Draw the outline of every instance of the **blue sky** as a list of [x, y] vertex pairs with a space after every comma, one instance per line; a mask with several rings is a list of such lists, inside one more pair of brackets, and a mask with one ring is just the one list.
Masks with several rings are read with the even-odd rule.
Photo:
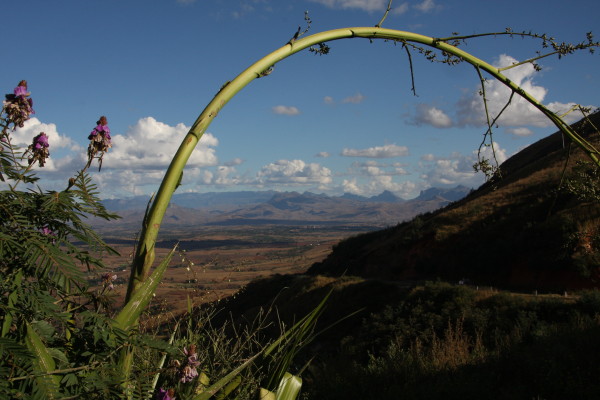
[[[376, 25], [383, 14], [388, 0], [101, 0], [21, 0], [2, 4], [4, 54], [1, 66], [0, 85], [8, 94], [21, 79], [28, 80], [36, 114], [14, 137], [25, 145], [41, 130], [49, 134], [51, 157], [42, 174], [45, 188], [63, 188], [67, 179], [84, 166], [88, 135], [100, 115], [107, 115], [115, 145], [105, 157], [102, 171], [91, 170], [104, 198], [154, 193], [171, 158], [187, 130], [220, 87], [258, 59], [287, 43], [299, 26], [305, 27], [304, 13], [307, 9], [312, 22], [309, 34], [340, 27]], [[269, 76], [252, 82], [224, 108], [203, 137], [186, 170], [181, 191], [296, 190], [339, 195], [346, 192], [370, 196], [389, 190], [404, 198], [412, 198], [428, 187], [479, 186], [484, 178], [471, 170], [484, 130], [476, 71], [466, 63], [453, 66], [430, 63], [413, 51], [417, 97], [412, 94], [408, 60], [403, 49], [389, 42], [354, 39], [331, 42], [331, 53], [321, 57], [305, 51], [280, 62]], [[396, 1], [383, 26], [442, 38], [456, 32], [467, 34], [504, 31], [508, 26], [515, 31], [531, 31], [556, 37], [558, 41], [581, 42], [589, 30], [600, 36], [599, 1], [506, 1], [502, 2], [422, 0]], [[600, 55], [583, 52], [559, 59], [555, 56], [540, 61], [542, 72], [535, 72], [530, 64], [507, 71], [508, 76], [558, 112], [573, 103], [600, 106]], [[515, 100], [494, 135], [501, 160], [555, 131], [536, 111]], [[542, 44], [532, 39], [490, 37], [471, 40], [462, 48], [495, 65], [505, 65], [534, 56]], [[495, 108], [509, 96], [502, 87], [490, 81], [487, 90]]]

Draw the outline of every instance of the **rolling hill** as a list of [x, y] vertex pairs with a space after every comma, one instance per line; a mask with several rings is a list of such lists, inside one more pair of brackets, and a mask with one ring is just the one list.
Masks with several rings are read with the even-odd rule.
[[[387, 229], [352, 237], [338, 244], [326, 260], [311, 267], [308, 274], [338, 276], [344, 274], [364, 277], [399, 280], [414, 279], [441, 279], [526, 289], [561, 290], [598, 287], [600, 276], [600, 205], [596, 196], [599, 183], [596, 169], [591, 166], [583, 152], [565, 142], [561, 134], [557, 132], [533, 144], [504, 162], [500, 168], [502, 178], [485, 184], [464, 198], [437, 211], [425, 213], [412, 220]], [[598, 145], [600, 136], [594, 127], [600, 126], [600, 113], [590, 116], [591, 123], [579, 122], [577, 127], [591, 143]], [[593, 177], [586, 182], [582, 182], [585, 177]]]

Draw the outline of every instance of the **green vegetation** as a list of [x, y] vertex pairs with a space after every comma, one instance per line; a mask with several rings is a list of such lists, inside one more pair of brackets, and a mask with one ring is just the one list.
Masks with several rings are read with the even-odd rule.
[[[99, 254], [115, 253], [84, 220], [91, 216], [108, 220], [118, 218], [102, 206], [95, 186], [86, 172], [96, 160], [100, 170], [104, 156], [112, 145], [106, 116], [101, 116], [89, 136], [88, 160], [61, 191], [43, 191], [32, 168], [43, 167], [51, 147], [45, 132], [39, 132], [25, 150], [13, 145], [11, 134], [34, 113], [26, 81], [21, 81], [3, 103], [0, 124], [0, 180], [4, 182], [0, 197], [0, 290], [2, 294], [0, 344], [0, 394], [5, 398], [36, 399], [114, 398], [203, 399], [248, 398], [258, 393], [267, 398], [297, 398], [301, 378], [289, 375], [299, 350], [314, 340], [314, 327], [333, 291], [321, 289], [317, 301], [300, 304], [304, 310], [288, 314], [291, 320], [272, 336], [262, 335], [267, 323], [259, 316], [243, 329], [234, 324], [232, 335], [223, 324], [214, 329], [212, 314], [198, 316], [190, 303], [184, 316], [154, 332], [141, 329], [140, 322], [150, 303], [176, 248], [154, 266], [156, 241], [165, 210], [182, 177], [183, 168], [200, 137], [224, 105], [252, 80], [268, 75], [275, 63], [306, 48], [320, 55], [330, 51], [325, 42], [349, 38], [383, 39], [424, 55], [428, 60], [451, 64], [464, 61], [473, 65], [481, 80], [484, 105], [486, 101], [483, 71], [493, 76], [542, 112], [596, 164], [600, 164], [595, 146], [491, 65], [455, 47], [463, 40], [482, 36], [497, 35], [528, 37], [540, 40], [551, 52], [526, 61], [531, 62], [550, 54], [562, 55], [599, 46], [588, 33], [586, 42], [565, 46], [544, 35], [510, 31], [462, 37], [435, 38], [381, 27], [385, 17], [374, 27], [336, 29], [302, 38], [300, 30], [286, 45], [261, 59], [223, 87], [195, 122], [172, 161], [155, 199], [149, 205], [133, 262], [125, 303], [113, 313], [111, 291], [117, 276], [107, 272]], [[313, 398], [367, 398], [476, 395], [487, 398], [491, 387], [500, 396], [508, 395], [586, 397], [599, 389], [594, 384], [580, 385], [598, 372], [598, 368], [586, 361], [598, 351], [597, 342], [590, 339], [598, 330], [598, 294], [589, 293], [573, 304], [558, 301], [524, 300], [505, 295], [482, 298], [470, 289], [437, 284], [408, 291], [405, 299], [368, 318], [369, 335], [359, 330], [344, 341], [348, 349], [338, 354], [339, 367], [322, 374], [313, 374]], [[400, 243], [428, 238], [436, 227], [424, 218], [407, 225]], [[430, 272], [432, 260], [422, 255], [412, 266], [416, 270]], [[490, 215], [481, 225], [500, 225], [502, 216]], [[479, 168], [498, 176], [487, 160], [480, 160]], [[386, 242], [394, 228], [373, 235]], [[541, 350], [551, 345], [557, 347], [550, 359]], [[488, 118], [487, 140], [498, 116]], [[510, 380], [514, 360], [518, 360], [517, 379]], [[86, 279], [82, 269], [96, 272], [95, 281]], [[313, 288], [307, 284], [299, 288], [308, 294]], [[469, 245], [475, 249], [480, 236]], [[351, 287], [352, 278], [342, 282]], [[353, 244], [365, 239], [356, 237]]]
[[113, 290], [119, 276], [107, 270], [101, 257], [117, 254], [86, 222], [87, 217], [95, 217], [109, 220], [119, 218], [105, 209], [87, 171], [96, 159], [101, 166], [104, 154], [112, 147], [106, 117], [101, 117], [89, 137], [88, 161], [66, 184], [63, 191], [44, 191], [32, 167], [37, 164], [42, 168], [49, 154], [50, 142], [43, 132], [33, 138], [32, 144], [24, 151], [13, 144], [12, 132], [26, 121], [33, 112], [26, 81], [21, 81], [12, 95], [6, 96], [0, 116], [0, 178], [6, 188], [0, 192], [0, 292], [3, 296], [0, 306], [0, 397], [26, 399], [124, 398], [129, 399], [204, 399], [237, 396], [247, 398], [262, 391], [268, 396], [297, 395], [301, 380], [287, 373], [292, 358], [312, 337], [312, 329], [324, 306], [326, 296], [296, 324], [281, 330], [275, 338], [267, 338], [260, 332], [263, 328], [259, 318], [256, 326], [230, 337], [224, 334], [224, 328], [212, 328], [209, 317], [192, 318], [193, 307], [189, 302], [185, 320], [175, 321], [155, 331], [142, 329], [139, 322], [145, 312], [156, 311], [150, 303], [174, 253], [175, 247], [143, 280], [123, 305], [115, 310]]
[[407, 292], [394, 303], [364, 318], [362, 324], [349, 331], [339, 347], [315, 360], [306, 379], [309, 398], [328, 399], [456, 399], [475, 398], [498, 399], [536, 398], [553, 399], [576, 398], [595, 398], [600, 389], [597, 378], [600, 368], [595, 355], [600, 351], [600, 291], [583, 292], [576, 300], [556, 297], [532, 296], [484, 292], [463, 286], [454, 286], [444, 283], [429, 283]]

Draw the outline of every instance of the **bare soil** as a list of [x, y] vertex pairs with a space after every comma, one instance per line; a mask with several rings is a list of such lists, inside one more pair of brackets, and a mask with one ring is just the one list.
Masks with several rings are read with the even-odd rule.
[[[156, 263], [160, 262], [177, 242], [174, 238], [179, 238], [179, 248], [157, 290], [155, 299], [149, 310], [155, 316], [177, 315], [186, 310], [189, 299], [193, 305], [217, 301], [233, 295], [253, 280], [279, 274], [290, 274], [303, 273], [314, 263], [323, 260], [340, 240], [365, 231], [362, 227], [302, 227], [262, 226], [254, 227], [201, 228], [202, 232], [174, 231], [163, 232], [156, 245]], [[104, 238], [120, 255], [107, 255], [103, 257], [108, 271], [117, 275], [113, 292], [116, 307], [122, 303], [127, 287], [129, 268], [134, 251], [135, 235], [129, 232], [117, 232], [104, 232]], [[98, 279], [105, 271], [95, 271], [90, 274], [90, 279]]]

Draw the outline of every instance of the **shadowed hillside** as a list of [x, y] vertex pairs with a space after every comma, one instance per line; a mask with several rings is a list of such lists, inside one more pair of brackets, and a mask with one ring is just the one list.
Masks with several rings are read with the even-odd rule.
[[[485, 185], [439, 211], [423, 214], [412, 220], [384, 230], [362, 234], [340, 242], [323, 262], [314, 264], [306, 275], [278, 275], [250, 283], [245, 289], [217, 305], [223, 309], [214, 322], [245, 327], [269, 309], [272, 320], [262, 334], [278, 336], [280, 326], [290, 326], [331, 293], [319, 322], [317, 337], [297, 359], [296, 371], [311, 361], [303, 374], [305, 399], [437, 399], [596, 398], [599, 389], [597, 377], [600, 368], [595, 356], [599, 349], [600, 296], [597, 290], [579, 291], [573, 296], [570, 290], [597, 286], [600, 212], [595, 171], [579, 151], [568, 152], [560, 134], [553, 134], [517, 154], [501, 166], [502, 179]], [[597, 144], [599, 135], [587, 125], [585, 137]], [[467, 285], [425, 281], [434, 278], [471, 283]], [[530, 293], [505, 292], [488, 286], [523, 289]], [[599, 127], [600, 114], [592, 117], [594, 125]], [[560, 295], [542, 292], [560, 290]], [[422, 197], [437, 195], [423, 192]]]
[[[343, 274], [391, 279], [428, 279], [467, 280], [475, 284], [490, 284], [508, 287], [555, 290], [595, 287], [599, 282], [600, 206], [592, 195], [599, 180], [582, 184], [581, 177], [593, 176], [594, 171], [583, 152], [568, 144], [559, 132], [535, 143], [509, 159], [500, 167], [502, 178], [485, 184], [465, 198], [438, 211], [421, 215], [410, 221], [388, 229], [356, 236], [339, 243], [327, 259], [313, 266], [308, 273], [336, 276]], [[577, 124], [578, 128], [591, 143], [598, 144], [599, 135], [592, 126], [600, 127], [600, 113], [590, 116], [592, 124], [582, 121]]]

